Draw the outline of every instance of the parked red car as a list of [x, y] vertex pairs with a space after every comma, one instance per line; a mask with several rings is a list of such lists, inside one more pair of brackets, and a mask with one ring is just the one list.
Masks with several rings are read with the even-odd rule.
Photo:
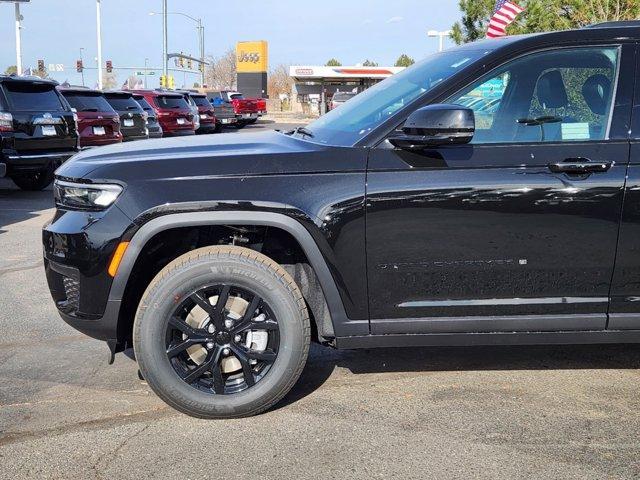
[[78, 120], [78, 129], [81, 147], [88, 147], [106, 145], [123, 142], [123, 137], [120, 128], [120, 117], [107, 101], [101, 91], [82, 88], [57, 87], [60, 92], [77, 114]]
[[194, 116], [190, 106], [187, 102], [182, 94], [161, 90], [137, 90], [132, 92], [144, 96], [147, 101], [154, 109], [163, 132], [163, 136], [173, 136], [194, 135], [195, 131]]

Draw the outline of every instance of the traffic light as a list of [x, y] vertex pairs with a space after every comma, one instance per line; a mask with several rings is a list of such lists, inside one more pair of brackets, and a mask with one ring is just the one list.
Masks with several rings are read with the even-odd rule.
[[179, 66], [182, 68], [184, 68], [184, 59], [183, 57], [179, 57]]
[[77, 60], [76, 64], [77, 70], [78, 73], [82, 73], [83, 69], [83, 61], [81, 60]]
[[203, 73], [204, 73], [205, 69], [205, 67], [204, 63], [200, 62], [199, 65], [199, 71]]
[[171, 75], [169, 75], [168, 78], [168, 85], [167, 85], [169, 89], [173, 89], [175, 88], [175, 84], [174, 77]]
[[190, 69], [191, 70], [193, 66], [192, 64], [192, 60], [191, 59], [187, 59], [187, 65], [188, 69]]
[[160, 78], [160, 87], [162, 88], [166, 88], [167, 84], [165, 75], [161, 75]]
[[106, 63], [106, 72], [108, 73], [112, 73], [113, 71], [113, 64], [111, 60], [107, 60]]
[[38, 71], [41, 73], [45, 73], [45, 65], [44, 60], [40, 59], [39, 59], [37, 63], [38, 65]]

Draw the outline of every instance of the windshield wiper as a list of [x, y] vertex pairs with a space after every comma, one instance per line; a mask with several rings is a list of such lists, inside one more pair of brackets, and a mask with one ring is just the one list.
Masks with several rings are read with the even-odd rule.
[[292, 131], [291, 130], [291, 134], [299, 134], [313, 138], [314, 136], [313, 132], [308, 129], [305, 127], [298, 127]]

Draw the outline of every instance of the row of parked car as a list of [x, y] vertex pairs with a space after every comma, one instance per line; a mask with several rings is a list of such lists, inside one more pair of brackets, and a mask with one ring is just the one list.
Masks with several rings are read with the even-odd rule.
[[41, 190], [52, 182], [54, 169], [82, 148], [89, 148], [128, 141], [174, 136], [217, 133], [228, 127], [241, 128], [256, 121], [266, 113], [266, 102], [262, 99], [245, 99], [241, 93], [230, 91], [209, 92], [161, 90], [103, 91], [80, 87], [60, 86], [57, 82], [34, 77], [0, 76], [0, 177], [9, 176], [18, 187], [27, 190]]

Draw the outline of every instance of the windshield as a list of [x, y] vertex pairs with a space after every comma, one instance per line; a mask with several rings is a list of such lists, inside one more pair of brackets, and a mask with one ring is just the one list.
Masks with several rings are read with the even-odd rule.
[[346, 101], [354, 97], [355, 97], [356, 93], [337, 93], [333, 95], [333, 101]]
[[464, 48], [433, 55], [355, 96], [339, 108], [335, 109], [308, 125], [304, 133], [296, 134], [312, 141], [331, 145], [350, 146], [354, 144], [396, 112], [412, 102], [434, 87], [460, 71], [489, 52], [485, 50], [471, 50]]
[[55, 85], [24, 82], [6, 82], [4, 85], [5, 93], [11, 109], [15, 111], [64, 111], [65, 108], [55, 90]]
[[104, 112], [115, 113], [113, 109], [103, 96], [100, 94], [68, 92], [64, 92], [63, 95], [72, 107], [76, 109], [79, 112]]

